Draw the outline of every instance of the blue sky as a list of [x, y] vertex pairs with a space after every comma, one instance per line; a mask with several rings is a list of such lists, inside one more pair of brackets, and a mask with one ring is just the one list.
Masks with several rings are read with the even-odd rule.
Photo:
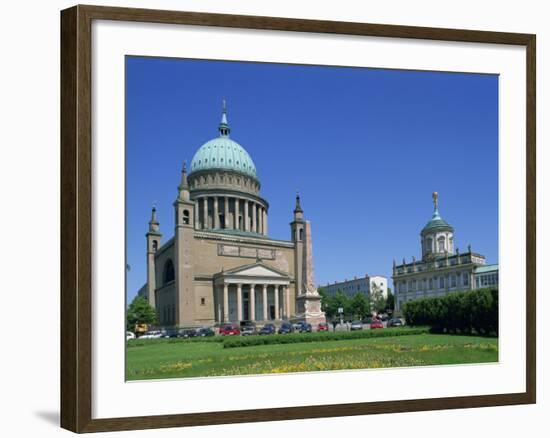
[[217, 135], [223, 97], [227, 100], [231, 137], [248, 151], [255, 163], [262, 186], [261, 194], [269, 203], [269, 233], [272, 238], [288, 240], [296, 190], [300, 192], [306, 218], [312, 222], [313, 244], [317, 284], [322, 284], [366, 274], [391, 276], [392, 261], [420, 257], [419, 232], [432, 215], [432, 191], [440, 193], [440, 213], [455, 229], [455, 245], [464, 250], [470, 243], [473, 250], [486, 256], [488, 263], [498, 263], [498, 76], [490, 75], [214, 61], [128, 57], [126, 75], [126, 157], [127, 225], [128, 297], [132, 298], [146, 280], [145, 234], [152, 204], [156, 203], [164, 242], [174, 234], [173, 206], [183, 160], [190, 162], [195, 152], [204, 143]]

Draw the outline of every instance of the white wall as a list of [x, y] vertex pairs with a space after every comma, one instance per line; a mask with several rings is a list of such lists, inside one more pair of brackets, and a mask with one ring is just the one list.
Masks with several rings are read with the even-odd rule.
[[[4, 281], [0, 290], [2, 297], [1, 412], [0, 430], [7, 436], [68, 436], [69, 432], [58, 429], [59, 367], [59, 113], [59, 10], [72, 5], [71, 1], [51, 1], [4, 2], [2, 6], [0, 106], [1, 115], [0, 142], [1, 147], [0, 172], [1, 201], [0, 229], [4, 231], [0, 266]], [[98, 2], [91, 0], [87, 3], [158, 8], [401, 24], [537, 33], [538, 97], [538, 224], [549, 223], [548, 198], [548, 178], [539, 170], [550, 165], [549, 152], [541, 147], [548, 142], [548, 128], [541, 122], [550, 118], [547, 108], [550, 100], [546, 79], [550, 77], [548, 61], [548, 11], [542, 10], [546, 2], [525, 0], [521, 2], [465, 0], [454, 2], [409, 0], [376, 2], [279, 0], [275, 2], [206, 0], [172, 1], [135, 0]], [[321, 437], [394, 432], [411, 437], [515, 436], [536, 433], [537, 429], [548, 425], [543, 415], [550, 409], [548, 379], [539, 371], [539, 404], [535, 406], [509, 407], [280, 422], [267, 424], [252, 424], [110, 434], [114, 437], [141, 436], [162, 437], [175, 436], [200, 437], [249, 435], [271, 437], [315, 435]], [[548, 303], [543, 291], [549, 288], [549, 281], [540, 275], [538, 283], [539, 333], [539, 370], [549, 363], [548, 350], [542, 351], [542, 338], [549, 335], [549, 326], [541, 311]], [[548, 239], [548, 229], [539, 227], [539, 249]], [[539, 250], [539, 273], [547, 260]]]

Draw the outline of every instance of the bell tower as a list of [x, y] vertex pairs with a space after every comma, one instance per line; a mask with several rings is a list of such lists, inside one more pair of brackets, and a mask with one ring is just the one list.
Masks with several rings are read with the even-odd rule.
[[180, 325], [188, 323], [193, 323], [195, 312], [195, 304], [193, 298], [194, 268], [192, 258], [192, 247], [194, 238], [195, 210], [195, 204], [190, 197], [189, 186], [187, 178], [186, 164], [184, 162], [181, 175], [181, 181], [178, 187], [178, 195], [174, 203], [175, 217], [174, 255], [175, 275], [175, 282], [176, 324]]
[[295, 292], [296, 296], [302, 294], [303, 278], [302, 280], [303, 262], [304, 241], [305, 223], [303, 211], [301, 207], [299, 194], [297, 192], [296, 199], [296, 203], [294, 211], [294, 220], [290, 223], [291, 229], [291, 239], [294, 243], [295, 247], [294, 252], [294, 263], [295, 285]]
[[147, 245], [146, 249], [147, 259], [147, 291], [148, 301], [151, 306], [156, 309], [156, 301], [155, 297], [156, 283], [155, 258], [158, 248], [160, 248], [160, 240], [162, 235], [159, 230], [159, 224], [157, 217], [156, 207], [153, 205], [149, 225], [149, 229], [146, 235], [146, 241]]

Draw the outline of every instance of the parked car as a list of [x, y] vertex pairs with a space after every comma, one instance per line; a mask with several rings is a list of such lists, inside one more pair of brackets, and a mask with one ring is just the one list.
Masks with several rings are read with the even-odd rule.
[[162, 332], [164, 338], [174, 338], [179, 337], [179, 330], [173, 328], [171, 329], [167, 329]]
[[279, 328], [278, 331], [279, 334], [289, 334], [295, 331], [293, 325], [288, 322], [283, 322]]
[[126, 331], [126, 340], [135, 339], [135, 335], [134, 333], [130, 331]]
[[384, 328], [384, 326], [381, 320], [375, 319], [373, 319], [370, 325], [370, 328], [373, 329], [379, 329]]
[[253, 323], [249, 323], [241, 327], [241, 335], [246, 336], [254, 335], [257, 334], [257, 330], [255, 325]]
[[324, 331], [328, 331], [329, 329], [328, 324], [326, 323], [320, 323], [319, 325], [318, 323], [317, 331], [319, 332]]
[[354, 331], [355, 330], [361, 330], [363, 329], [363, 325], [362, 321], [356, 320], [354, 322], [353, 320], [350, 326], [350, 330]]
[[275, 324], [269, 323], [267, 324], [266, 324], [259, 330], [258, 334], [263, 335], [274, 334], [276, 333], [276, 329], [274, 325]]
[[373, 319], [371, 318], [373, 317], [364, 317], [362, 321], [363, 324], [371, 324]]
[[179, 337], [185, 338], [189, 338], [196, 337], [197, 335], [197, 330], [195, 329], [182, 329], [180, 330], [179, 331]]
[[163, 337], [162, 332], [157, 330], [158, 331], [148, 331], [143, 335], [139, 338], [142, 339], [157, 339]]
[[385, 313], [380, 315], [379, 314], [379, 319], [384, 322], [388, 320], [389, 320], [389, 316]]
[[241, 333], [239, 326], [235, 324], [229, 324], [222, 326], [220, 329], [220, 335], [224, 336], [231, 335], [240, 335]]
[[207, 337], [216, 335], [213, 329], [209, 327], [202, 327], [196, 331], [196, 336], [203, 337]]
[[304, 322], [299, 322], [297, 325], [298, 328], [294, 330], [300, 333], [308, 333], [312, 332], [312, 327], [310, 323]]
[[402, 326], [404, 325], [402, 320], [399, 318], [393, 318], [389, 320], [387, 324], [388, 327], [397, 327]]

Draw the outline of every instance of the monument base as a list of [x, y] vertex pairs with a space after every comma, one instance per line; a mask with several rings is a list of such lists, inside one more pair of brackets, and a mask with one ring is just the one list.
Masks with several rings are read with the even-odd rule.
[[326, 318], [325, 313], [321, 309], [321, 298], [317, 291], [313, 290], [300, 295], [296, 299], [297, 310], [295, 318], [296, 322], [305, 322], [309, 323], [313, 326], [317, 325], [321, 323], [326, 323]]

